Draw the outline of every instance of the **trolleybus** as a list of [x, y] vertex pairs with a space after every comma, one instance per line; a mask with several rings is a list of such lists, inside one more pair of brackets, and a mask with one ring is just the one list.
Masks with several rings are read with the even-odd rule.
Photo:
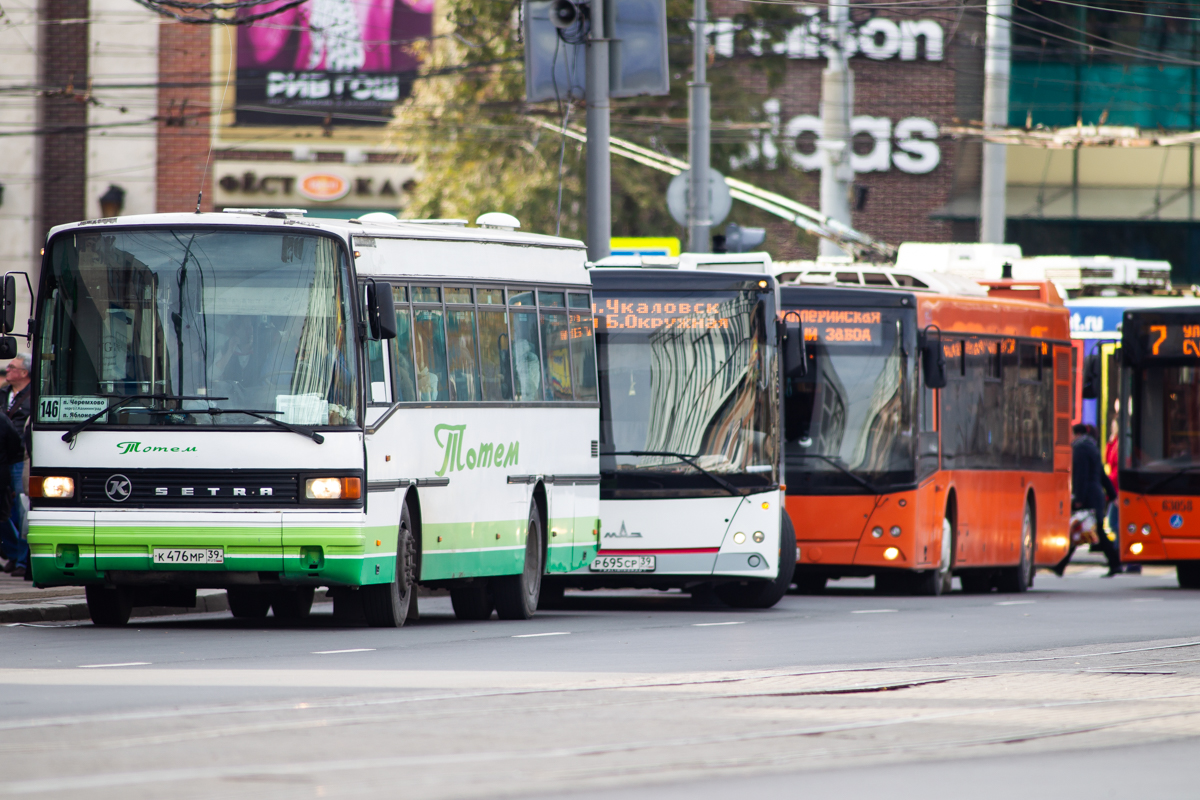
[[542, 575], [570, 571], [591, 560], [598, 535], [597, 427], [599, 414], [589, 284], [581, 242], [516, 232], [514, 219], [500, 214], [492, 227], [368, 220], [305, 220], [298, 211], [168, 214], [87, 221], [53, 228], [45, 250], [35, 325], [30, 534], [34, 581], [38, 586], [83, 585], [94, 622], [123, 625], [135, 605], [192, 605], [197, 587], [225, 587], [234, 616], [302, 618], [310, 611], [315, 587], [330, 586], [335, 614], [390, 628], [416, 616], [415, 584], [448, 588], [459, 618], [528, 618], [536, 608]]
[[1051, 283], [990, 282], [985, 296], [950, 295], [929, 290], [781, 287], [784, 314], [800, 314], [807, 341], [808, 370], [784, 385], [785, 444], [787, 500], [801, 550], [795, 577], [801, 592], [821, 591], [830, 578], [874, 575], [877, 590], [937, 595], [949, 589], [953, 574], [960, 576], [964, 591], [1023, 591], [1032, 584], [1035, 566], [1056, 564], [1069, 547], [1072, 390], [1071, 352], [1067, 314]]
[[637, 587], [713, 591], [725, 603], [738, 607], [772, 607], [790, 586], [795, 560], [795, 540], [782, 501], [778, 291], [775, 279], [764, 273], [596, 266], [591, 271], [600, 383], [600, 549], [594, 561], [567, 575], [547, 578], [556, 593], [567, 587]]
[[1186, 308], [1177, 306], [1126, 310], [1122, 323], [1119, 475], [1120, 479], [1119, 516], [1121, 558], [1131, 562], [1176, 565], [1179, 584], [1185, 588], [1200, 588], [1200, 357], [1200, 303]]

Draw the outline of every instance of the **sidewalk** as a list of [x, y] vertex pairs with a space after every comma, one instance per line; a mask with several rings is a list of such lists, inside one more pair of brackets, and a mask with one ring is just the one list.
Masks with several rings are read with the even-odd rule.
[[[89, 619], [83, 587], [56, 587], [41, 589], [36, 588], [29, 582], [0, 572], [0, 624], [81, 620]], [[151, 617], [208, 612], [227, 611], [228, 605], [225, 591], [221, 589], [199, 589], [197, 593], [197, 603], [195, 608], [169, 608], [157, 607], [135, 608], [133, 617]]]

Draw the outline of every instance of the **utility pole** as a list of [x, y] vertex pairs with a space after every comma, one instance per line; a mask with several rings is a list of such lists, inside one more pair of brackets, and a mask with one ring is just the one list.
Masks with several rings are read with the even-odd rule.
[[[1011, 52], [1011, 0], [987, 0], [984, 106], [984, 130], [990, 131], [1007, 127]], [[1003, 243], [1005, 239], [1006, 207], [1006, 145], [984, 141], [983, 149], [980, 243]]]
[[[828, 7], [828, 21], [836, 39], [827, 45], [827, 65], [822, 74], [822, 96], [821, 101], [822, 135], [819, 146], [825, 155], [821, 170], [820, 195], [820, 210], [822, 214], [847, 226], [851, 226], [850, 193], [853, 182], [853, 172], [850, 162], [850, 122], [853, 106], [853, 74], [850, 70], [845, 51], [845, 43], [849, 34], [849, 19], [848, 0], [830, 0]], [[822, 239], [819, 246], [819, 254], [823, 256], [843, 256], [845, 252], [830, 240]]]
[[587, 152], [586, 171], [587, 197], [587, 251], [589, 260], [596, 261], [609, 256], [611, 245], [611, 172], [610, 161], [609, 42], [605, 25], [604, 0], [590, 0], [590, 33], [586, 46], [586, 103]]
[[689, 236], [688, 251], [702, 253], [711, 251], [710, 163], [711, 157], [710, 116], [710, 86], [706, 78], [707, 57], [706, 0], [694, 0], [694, 66], [693, 79], [689, 84], [690, 95], [689, 112], [689, 144], [690, 180], [688, 210]]

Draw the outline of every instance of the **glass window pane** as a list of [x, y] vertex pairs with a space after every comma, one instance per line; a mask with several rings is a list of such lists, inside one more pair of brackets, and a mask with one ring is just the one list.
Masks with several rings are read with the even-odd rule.
[[448, 397], [445, 330], [443, 324], [443, 312], [439, 309], [417, 309], [415, 313], [415, 354], [418, 397], [419, 401], [446, 401]]
[[545, 314], [541, 316], [542, 324], [542, 339], [544, 355], [543, 361], [545, 370], [546, 400], [572, 400], [571, 378], [568, 351], [567, 315], [557, 313]]
[[[450, 400], [455, 401], [466, 402], [479, 401], [478, 378], [478, 371], [476, 367], [475, 316], [474, 310], [449, 310], [447, 314], [447, 327], [449, 354]], [[448, 297], [451, 290], [447, 290]]]
[[393, 284], [393, 300], [396, 302], [407, 302], [407, 287], [405, 286]]
[[[480, 347], [482, 362], [482, 399], [486, 401], [506, 401], [512, 399], [511, 365], [509, 347], [508, 321], [506, 311], [479, 311], [479, 325]], [[482, 289], [478, 294], [483, 295]]]
[[412, 331], [410, 310], [406, 307], [396, 309], [397, 335], [393, 342], [393, 366], [395, 399], [399, 402], [415, 402], [418, 398], [416, 388], [412, 349]]
[[539, 291], [539, 298], [541, 306], [550, 307], [561, 308], [565, 306], [564, 299], [564, 293], [560, 292], [553, 292]]
[[379, 340], [367, 340], [366, 345], [366, 354], [368, 377], [368, 403], [389, 403], [388, 382], [383, 356], [383, 342]]
[[477, 294], [478, 304], [503, 305], [504, 301], [502, 289], [478, 289]]
[[516, 306], [530, 306], [534, 305], [533, 291], [526, 291], [509, 289], [509, 304]]
[[543, 399], [537, 316], [534, 312], [511, 312], [513, 369], [516, 385], [516, 399], [520, 401], [539, 401]]
[[412, 298], [413, 302], [440, 302], [440, 289], [437, 287], [419, 287], [415, 286], [411, 288]]
[[[576, 399], [586, 401], [596, 401], [598, 398], [594, 327], [591, 314], [586, 311], [572, 311], [569, 316], [570, 322], [570, 341], [572, 369]], [[570, 295], [573, 304], [577, 296], [587, 300], [587, 295]]]
[[467, 288], [455, 288], [447, 287], [445, 290], [445, 303], [466, 303], [468, 304], [472, 302], [471, 293], [471, 289]]
[[569, 308], [590, 309], [590, 303], [589, 296], [586, 294], [571, 293], [569, 296]]

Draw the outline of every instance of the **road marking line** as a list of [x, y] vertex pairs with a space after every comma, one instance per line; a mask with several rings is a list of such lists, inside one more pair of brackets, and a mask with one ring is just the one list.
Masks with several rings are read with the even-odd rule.
[[888, 613], [898, 613], [898, 609], [870, 609], [866, 610], [859, 610], [851, 611], [852, 614], [865, 614]]
[[1135, 598], [1130, 601], [1133, 602], [1159, 602], [1163, 601], [1163, 598]]
[[692, 624], [697, 627], [726, 626], [744, 624], [744, 621], [729, 621], [725, 622], [699, 623]]
[[79, 665], [79, 668], [84, 669], [118, 667], [124, 667], [150, 665], [152, 662], [125, 662], [121, 663], [95, 664], [83, 665]]
[[993, 605], [1000, 606], [1011, 606], [1018, 605], [1035, 604], [1037, 601], [1029, 600], [1016, 600], [1012, 601], [1007, 601], [997, 602]]
[[368, 652], [375, 651], [377, 648], [354, 648], [350, 649], [346, 649], [322, 651], [313, 651], [313, 654], [338, 654], [347, 653]]
[[570, 632], [547, 632], [545, 633], [540, 633], [515, 635], [510, 638], [529, 638], [564, 635], [570, 635]]

